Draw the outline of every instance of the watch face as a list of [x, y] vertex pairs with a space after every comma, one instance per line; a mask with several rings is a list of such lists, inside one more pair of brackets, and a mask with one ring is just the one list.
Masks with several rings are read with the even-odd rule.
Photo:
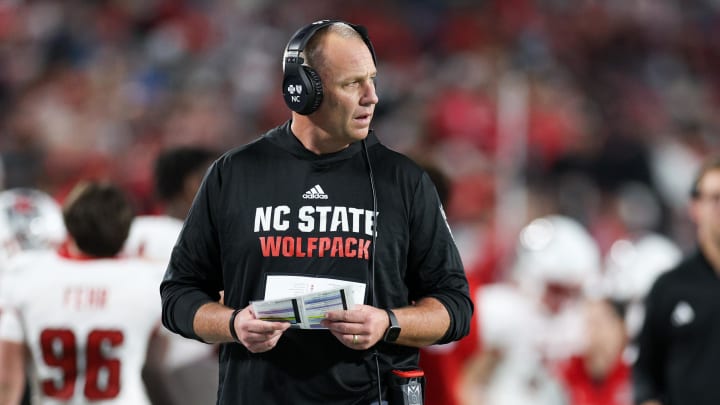
[[390, 326], [387, 330], [385, 336], [383, 340], [387, 342], [395, 342], [399, 336], [401, 329], [399, 326]]

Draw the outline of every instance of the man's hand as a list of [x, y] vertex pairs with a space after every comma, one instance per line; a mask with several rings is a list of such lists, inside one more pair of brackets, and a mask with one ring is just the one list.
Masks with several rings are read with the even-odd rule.
[[383, 338], [385, 332], [389, 325], [389, 319], [386, 311], [367, 305], [357, 305], [349, 310], [345, 310], [329, 311], [321, 324], [329, 329], [332, 334], [342, 343], [348, 347], [358, 350], [362, 350], [370, 348]]
[[256, 319], [251, 307], [252, 306], [248, 306], [239, 313], [235, 319], [234, 326], [239, 340], [251, 353], [258, 353], [268, 351], [275, 347], [283, 332], [290, 327], [290, 323], [286, 322], [273, 322]]

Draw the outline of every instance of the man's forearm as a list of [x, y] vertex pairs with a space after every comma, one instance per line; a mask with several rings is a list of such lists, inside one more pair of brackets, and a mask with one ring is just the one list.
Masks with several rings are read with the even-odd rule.
[[193, 322], [193, 327], [196, 334], [204, 341], [208, 343], [222, 343], [234, 341], [230, 332], [229, 320], [233, 310], [217, 302], [210, 302], [201, 306], [196, 313]]
[[441, 339], [447, 331], [450, 325], [450, 317], [446, 308], [437, 298], [424, 298], [417, 301], [415, 305], [403, 308], [393, 309], [394, 312], [402, 329], [400, 336], [397, 341], [397, 344], [415, 347], [422, 347], [431, 345]]

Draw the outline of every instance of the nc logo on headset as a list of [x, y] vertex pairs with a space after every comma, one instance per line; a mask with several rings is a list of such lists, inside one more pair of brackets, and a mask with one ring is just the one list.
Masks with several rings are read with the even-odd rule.
[[[283, 57], [283, 70], [284, 74], [282, 86], [284, 101], [291, 110], [303, 115], [311, 114], [319, 108], [323, 98], [323, 87], [318, 73], [309, 66], [303, 65], [304, 61], [301, 54], [308, 42], [317, 31], [336, 22], [344, 22], [337, 20], [320, 20], [299, 29], [288, 42]], [[354, 24], [346, 23], [358, 32], [370, 51], [374, 62], [376, 60], [374, 50], [364, 27]]]
[[291, 84], [287, 86], [287, 92], [290, 96], [290, 101], [293, 103], [299, 103], [300, 101], [300, 94], [302, 94], [302, 85], [300, 84]]

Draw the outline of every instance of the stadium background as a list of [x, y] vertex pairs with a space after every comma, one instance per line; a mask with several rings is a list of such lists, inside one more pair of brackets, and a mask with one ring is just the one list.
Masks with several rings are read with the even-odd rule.
[[720, 0], [585, 0], [385, 1], [381, 2], [313, 0], [301, 1], [220, 0], [42, 1], [0, 0], [0, 153], [3, 188], [34, 187], [48, 192], [60, 200], [80, 178], [112, 178], [131, 194], [139, 214], [157, 212], [160, 205], [152, 189], [152, 163], [161, 150], [177, 145], [204, 145], [220, 151], [247, 142], [290, 117], [280, 93], [282, 48], [296, 28], [320, 18], [339, 18], [367, 26], [377, 53], [379, 103], [373, 125], [378, 135], [389, 146], [441, 171], [447, 181], [447, 213], [469, 274], [480, 283], [500, 278], [518, 229], [531, 218], [557, 211], [586, 224], [605, 254], [614, 240], [649, 231], [661, 232], [687, 250], [695, 241], [685, 209], [690, 182], [702, 159], [720, 151]]

